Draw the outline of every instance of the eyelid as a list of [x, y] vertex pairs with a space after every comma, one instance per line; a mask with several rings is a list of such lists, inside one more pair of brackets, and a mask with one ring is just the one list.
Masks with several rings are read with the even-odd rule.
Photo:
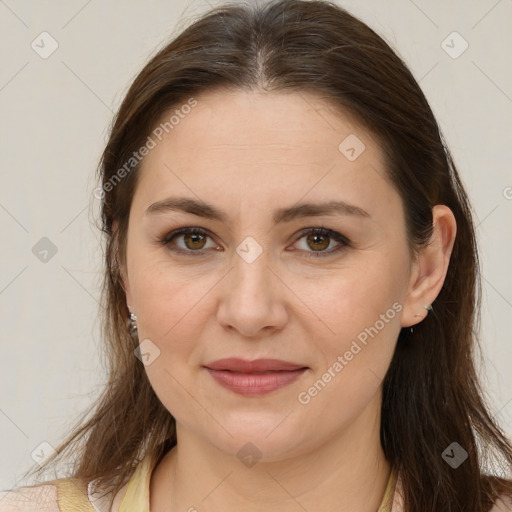
[[[323, 226], [315, 226], [303, 228], [296, 233], [293, 244], [297, 243], [301, 238], [310, 233], [328, 236], [339, 244], [336, 248], [325, 251], [306, 251], [294, 249], [291, 251], [298, 251], [306, 254], [302, 257], [311, 258], [327, 256], [340, 251], [351, 245], [350, 240], [342, 234]], [[214, 242], [214, 238], [209, 231], [203, 228], [194, 226], [186, 226], [188, 227], [179, 228], [168, 233], [158, 240], [163, 246], [167, 246], [173, 240], [183, 235], [190, 234], [198, 234], [209, 238]], [[199, 256], [204, 255], [207, 249], [193, 250], [187, 250], [175, 247], [170, 250], [177, 253], [186, 255]]]
[[313, 227], [302, 228], [297, 234], [294, 244], [306, 235], [311, 233], [328, 236], [339, 244], [338, 246], [326, 251], [305, 251], [304, 257], [306, 258], [327, 257], [332, 254], [337, 253], [351, 245], [351, 243], [347, 237], [338, 232], [322, 226], [317, 226]]
[[[207, 237], [213, 240], [213, 236], [209, 232], [209, 231], [203, 228], [194, 226], [179, 228], [168, 233], [158, 241], [164, 246], [169, 245], [171, 241], [181, 236], [188, 234], [199, 234]], [[205, 249], [195, 251], [178, 248], [174, 247], [175, 248], [169, 249], [179, 254], [198, 256], [204, 255]]]

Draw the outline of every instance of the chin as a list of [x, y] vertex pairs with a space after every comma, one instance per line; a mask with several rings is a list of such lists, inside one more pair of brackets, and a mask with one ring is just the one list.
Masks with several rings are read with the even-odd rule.
[[243, 417], [237, 417], [235, 421], [230, 422], [225, 420], [220, 422], [226, 430], [220, 428], [203, 433], [206, 442], [214, 446], [220, 451], [232, 456], [237, 456], [243, 463], [246, 457], [249, 460], [257, 460], [263, 462], [274, 462], [286, 459], [308, 451], [307, 445], [312, 437], [302, 429], [287, 425], [283, 415], [269, 419], [257, 418], [255, 414]]

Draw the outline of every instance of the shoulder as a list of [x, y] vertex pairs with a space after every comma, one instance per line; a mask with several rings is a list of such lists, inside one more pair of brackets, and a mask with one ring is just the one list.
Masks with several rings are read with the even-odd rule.
[[[0, 512], [68, 512], [72, 510], [78, 512], [118, 512], [122, 508], [128, 506], [128, 510], [138, 510], [149, 509], [149, 481], [153, 464], [153, 458], [148, 455], [144, 461], [138, 466], [130, 479], [114, 494], [112, 489], [102, 483], [99, 478], [88, 481], [72, 477], [53, 480], [29, 486], [18, 487], [8, 490], [0, 490]], [[145, 505], [139, 507], [139, 502]]]
[[31, 511], [36, 512], [60, 512], [58, 501], [58, 497], [57, 486], [53, 484], [40, 484], [40, 485], [20, 487], [10, 490], [6, 490], [0, 491], [0, 512], [27, 512]]
[[512, 496], [502, 495], [501, 495], [497, 502], [494, 505], [490, 512], [512, 512]]
[[77, 512], [110, 512], [109, 508], [104, 508], [103, 503], [98, 507], [91, 504], [89, 489], [90, 485], [81, 480], [73, 478], [62, 478], [47, 482], [29, 486], [23, 486], [8, 490], [0, 491], [0, 512], [60, 512], [73, 510]]

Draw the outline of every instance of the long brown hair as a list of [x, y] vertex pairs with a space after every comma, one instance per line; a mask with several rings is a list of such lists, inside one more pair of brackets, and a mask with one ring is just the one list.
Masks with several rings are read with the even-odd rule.
[[[414, 256], [428, 242], [432, 233], [432, 207], [437, 204], [448, 205], [457, 220], [457, 234], [446, 278], [433, 310], [413, 331], [402, 329], [390, 367], [384, 379], [381, 425], [381, 445], [390, 464], [400, 471], [407, 512], [449, 511], [482, 512], [489, 510], [499, 491], [512, 494], [512, 481], [486, 473], [512, 466], [512, 447], [486, 405], [475, 367], [476, 351], [482, 352], [479, 343], [481, 286], [477, 248], [470, 204], [451, 156], [427, 100], [405, 64], [376, 32], [331, 1], [280, 0], [258, 5], [251, 2], [226, 4], [209, 11], [175, 38], [149, 61], [131, 86], [115, 118], [99, 167], [102, 229], [106, 240], [104, 285], [102, 295], [102, 330], [109, 367], [109, 382], [97, 403], [93, 404], [57, 451], [53, 464], [70, 452], [76, 460], [71, 476], [87, 480], [99, 478], [116, 493], [132, 474], [136, 463], [149, 451], [160, 458], [176, 444], [175, 420], [154, 393], [141, 362], [133, 355], [139, 340], [129, 332], [129, 314], [120, 275], [120, 263], [124, 263], [129, 212], [141, 163], [132, 157], [147, 141], [162, 115], [209, 90], [227, 88], [320, 93], [330, 104], [354, 115], [359, 122], [377, 136], [385, 153], [388, 177], [404, 202], [409, 247]], [[467, 459], [455, 469], [445, 462], [441, 453], [455, 441], [467, 452]]]

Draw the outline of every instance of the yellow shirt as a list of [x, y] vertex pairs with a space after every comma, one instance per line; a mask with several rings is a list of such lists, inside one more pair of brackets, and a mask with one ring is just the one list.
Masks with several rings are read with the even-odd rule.
[[[139, 462], [130, 479], [116, 495], [110, 509], [108, 503], [109, 496], [98, 497], [102, 494], [95, 481], [86, 484], [76, 479], [70, 478], [61, 479], [38, 485], [22, 487], [9, 491], [0, 492], [0, 512], [71, 512], [149, 512], [150, 482], [153, 470], [156, 465], [156, 459], [149, 454]], [[397, 478], [396, 472], [391, 472], [378, 512], [399, 512], [396, 490]]]
[[[120, 505], [118, 510], [114, 508], [111, 512], [150, 512], [149, 505], [149, 490], [150, 480], [154, 463], [149, 457], [146, 457], [136, 469], [127, 485], [126, 493]], [[381, 504], [377, 512], [394, 512], [391, 507], [396, 480], [396, 475], [393, 471], [390, 475]]]

